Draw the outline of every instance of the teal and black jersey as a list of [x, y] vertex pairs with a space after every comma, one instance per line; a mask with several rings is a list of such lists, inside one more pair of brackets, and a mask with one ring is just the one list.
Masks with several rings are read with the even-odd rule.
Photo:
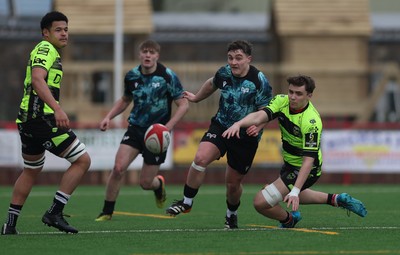
[[167, 124], [171, 116], [172, 105], [172, 101], [182, 98], [183, 89], [178, 77], [173, 71], [158, 62], [156, 71], [151, 74], [147, 75], [142, 74], [140, 65], [127, 72], [124, 82], [125, 84], [124, 95], [133, 99], [134, 104], [128, 119], [128, 122], [132, 125], [143, 127], [147, 127], [155, 123]]
[[319, 114], [311, 102], [307, 106], [301, 113], [291, 113], [289, 107], [289, 99], [287, 95], [276, 95], [271, 101], [269, 105], [264, 109], [270, 120], [278, 118], [282, 136], [283, 158], [285, 162], [297, 168], [300, 168], [302, 164], [302, 157], [307, 156], [315, 158], [314, 163], [314, 167], [318, 168], [319, 174], [320, 174], [322, 162], [322, 155], [320, 146], [322, 129], [322, 122]]
[[23, 123], [29, 120], [37, 118], [46, 115], [53, 115], [54, 111], [42, 100], [38, 96], [32, 85], [32, 69], [37, 67], [45, 69], [47, 71], [46, 82], [55, 100], [59, 102], [60, 87], [63, 74], [61, 60], [60, 56], [56, 48], [49, 42], [44, 40], [37, 44], [30, 54], [30, 58], [26, 70], [26, 76], [24, 82], [24, 94], [16, 122], [19, 123]]
[[[216, 73], [213, 79], [213, 83], [221, 92], [218, 111], [214, 117], [214, 119], [220, 123], [223, 127], [227, 128], [243, 118], [250, 113], [254, 112], [268, 105], [272, 97], [272, 89], [266, 76], [253, 66], [250, 65], [249, 73], [244, 77], [239, 78], [232, 75], [231, 69], [229, 65], [227, 65], [220, 68]], [[240, 134], [245, 134], [245, 130], [243, 129]]]

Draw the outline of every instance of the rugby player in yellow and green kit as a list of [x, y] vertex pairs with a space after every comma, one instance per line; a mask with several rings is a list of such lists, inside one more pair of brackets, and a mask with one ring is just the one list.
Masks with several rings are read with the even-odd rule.
[[[321, 177], [322, 155], [320, 146], [322, 130], [322, 122], [319, 114], [310, 100], [315, 88], [315, 81], [305, 74], [287, 78], [288, 85], [288, 95], [276, 95], [264, 109], [250, 114], [234, 124], [222, 134], [227, 138], [236, 137], [240, 138], [240, 129], [268, 122], [276, 118], [278, 119], [281, 133], [282, 143], [283, 165], [280, 172], [280, 177], [271, 184], [267, 184], [264, 188], [257, 193], [254, 199], [254, 207], [261, 214], [272, 219], [279, 220], [281, 228], [293, 228], [301, 219], [299, 204], [326, 204], [346, 209], [362, 217], [368, 213], [362, 202], [345, 193], [337, 194], [331, 194], [315, 191], [309, 188]], [[292, 206], [292, 211], [288, 212], [279, 205], [282, 201], [286, 202], [288, 207]]]
[[16, 227], [17, 219], [37, 177], [43, 168], [45, 161], [45, 154], [46, 150], [61, 158], [68, 160], [71, 164], [63, 176], [59, 188], [54, 197], [52, 205], [45, 212], [42, 218], [43, 223], [67, 233], [75, 233], [79, 231], [68, 224], [64, 217], [63, 210], [73, 192], [90, 166], [90, 158], [83, 143], [82, 144], [70, 128], [69, 118], [59, 105], [60, 87], [63, 74], [61, 60], [58, 50], [65, 47], [68, 41], [68, 18], [60, 12], [49, 12], [41, 20], [41, 30], [43, 39], [31, 52], [26, 71], [26, 77], [24, 83], [24, 93], [16, 122], [20, 133], [24, 166], [23, 171], [15, 183], [6, 221], [2, 227], [1, 234], [5, 235], [18, 234]]

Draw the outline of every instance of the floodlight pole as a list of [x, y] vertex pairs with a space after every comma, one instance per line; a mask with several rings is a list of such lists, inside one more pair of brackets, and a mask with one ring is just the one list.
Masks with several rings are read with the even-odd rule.
[[[114, 84], [113, 88], [114, 102], [115, 102], [121, 98], [122, 94], [122, 77], [123, 55], [123, 25], [124, 27], [123, 19], [124, 15], [123, 10], [123, 0], [115, 0], [115, 21], [114, 44]], [[114, 121], [117, 127], [121, 127], [122, 116], [119, 115], [114, 118]]]

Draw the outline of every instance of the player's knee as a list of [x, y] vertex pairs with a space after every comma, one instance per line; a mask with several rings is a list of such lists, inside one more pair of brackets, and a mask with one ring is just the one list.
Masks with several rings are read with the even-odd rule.
[[33, 169], [39, 169], [43, 168], [45, 161], [45, 155], [43, 154], [44, 155], [40, 158], [36, 160], [28, 160], [24, 159], [24, 168]]
[[196, 154], [192, 164], [193, 168], [194, 168], [199, 171], [204, 171], [210, 162], [212, 162], [214, 157], [213, 155], [209, 155], [211, 154], [203, 149], [201, 150], [199, 150]]
[[88, 153], [87, 152], [83, 154], [73, 163], [75, 164], [79, 164], [81, 169], [86, 170], [86, 172], [89, 168], [91, 164], [91, 159]]
[[197, 164], [193, 161], [191, 165], [192, 168], [200, 172], [204, 172], [206, 169], [206, 167], [204, 167], [199, 164]]
[[113, 168], [112, 174], [115, 176], [122, 177], [126, 171], [125, 167], [121, 164], [117, 162], [116, 162]]
[[260, 196], [261, 192], [261, 190], [254, 198], [253, 202], [253, 206], [258, 213], [261, 213], [264, 208], [265, 208], [266, 204], [265, 200], [261, 194]]
[[232, 194], [234, 194], [240, 191], [241, 187], [241, 183], [239, 182], [233, 183], [235, 182], [228, 182], [227, 181], [226, 186], [227, 193]]
[[272, 207], [273, 207], [283, 200], [282, 194], [279, 191], [274, 184], [269, 184], [271, 185], [267, 185], [261, 190], [261, 194], [265, 201]]
[[68, 149], [65, 154], [64, 158], [67, 159], [70, 163], [74, 163], [76, 161], [83, 155], [87, 152], [85, 144], [81, 143], [78, 138], [73, 143]]

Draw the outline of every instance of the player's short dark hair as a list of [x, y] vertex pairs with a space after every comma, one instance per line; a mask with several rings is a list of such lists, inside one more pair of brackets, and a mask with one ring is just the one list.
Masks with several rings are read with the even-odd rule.
[[56, 11], [51, 11], [53, 12], [48, 12], [47, 14], [43, 16], [40, 23], [41, 29], [42, 30], [46, 28], [46, 29], [50, 29], [54, 21], [64, 21], [67, 23], [68, 23], [68, 19], [63, 13]]
[[160, 45], [155, 41], [153, 40], [145, 40], [147, 41], [143, 41], [139, 46], [140, 51], [141, 51], [145, 49], [153, 49], [159, 53], [160, 53], [161, 49]]
[[301, 86], [305, 85], [305, 90], [309, 93], [313, 93], [314, 90], [316, 86], [314, 81], [311, 77], [304, 75], [298, 75], [296, 76], [292, 76], [287, 78], [287, 80], [288, 84], [289, 84], [300, 87]]
[[228, 44], [227, 48], [227, 52], [232, 51], [238, 50], [242, 50], [246, 55], [251, 56], [252, 52], [252, 45], [250, 42], [243, 40], [236, 40], [238, 41], [234, 41]]

